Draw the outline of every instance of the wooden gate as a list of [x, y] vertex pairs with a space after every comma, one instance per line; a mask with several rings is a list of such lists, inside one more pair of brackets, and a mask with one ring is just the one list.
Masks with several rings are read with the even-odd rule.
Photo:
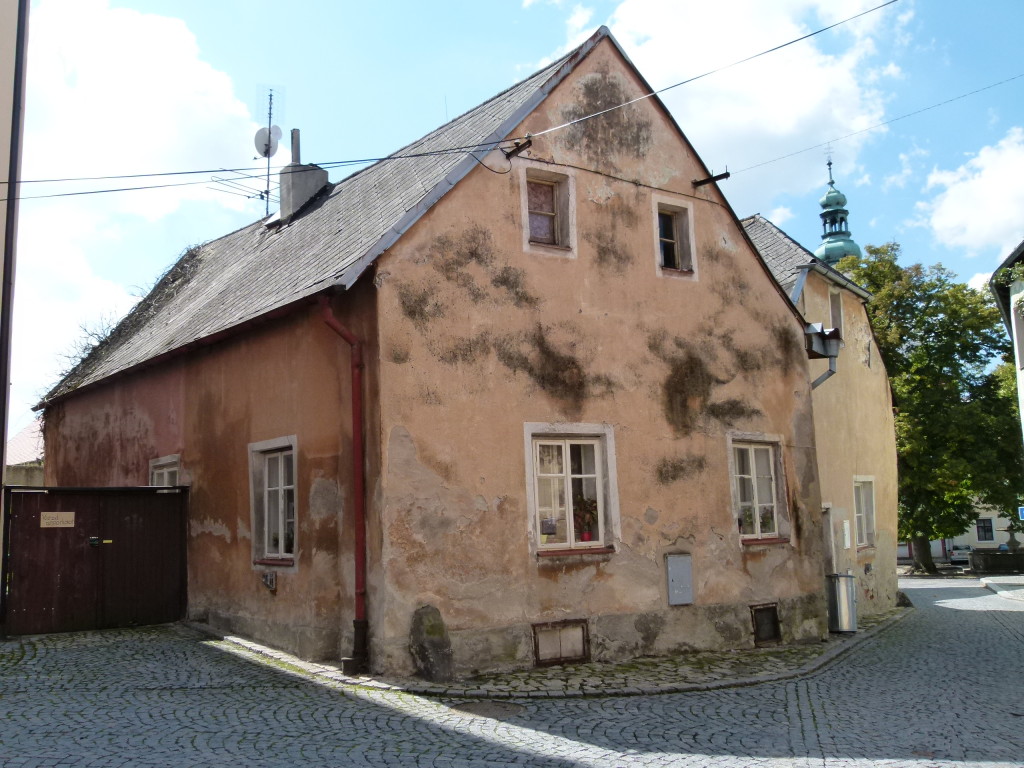
[[0, 577], [0, 636], [72, 631], [162, 623], [176, 621], [184, 616], [187, 584], [186, 561], [187, 488], [119, 488], [115, 489], [9, 488], [4, 490], [3, 543]]

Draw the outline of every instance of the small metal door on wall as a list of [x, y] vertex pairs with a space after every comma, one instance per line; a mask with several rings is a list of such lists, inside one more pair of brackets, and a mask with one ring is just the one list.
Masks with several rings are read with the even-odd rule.
[[172, 622], [183, 618], [186, 602], [186, 539], [187, 489], [181, 488], [8, 488], [4, 490], [2, 557], [0, 568], [0, 634], [17, 635], [85, 630]]

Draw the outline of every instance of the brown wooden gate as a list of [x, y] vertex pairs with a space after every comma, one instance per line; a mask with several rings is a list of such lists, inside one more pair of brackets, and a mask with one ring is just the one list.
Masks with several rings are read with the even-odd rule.
[[118, 488], [114, 489], [10, 488], [4, 490], [2, 569], [0, 575], [0, 636], [72, 631], [174, 622], [184, 617], [187, 584], [186, 559], [187, 488]]

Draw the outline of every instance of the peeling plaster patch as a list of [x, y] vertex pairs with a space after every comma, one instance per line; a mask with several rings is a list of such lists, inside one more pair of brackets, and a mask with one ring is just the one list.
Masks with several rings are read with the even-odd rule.
[[705, 456], [692, 454], [684, 457], [674, 458], [664, 458], [659, 462], [656, 472], [658, 482], [663, 485], [667, 485], [681, 479], [689, 477], [704, 470], [706, 466], [706, 460]]
[[663, 630], [665, 625], [665, 620], [662, 615], [655, 613], [643, 614], [636, 617], [634, 625], [641, 638], [642, 646], [645, 653], [651, 652], [659, 636]]
[[404, 315], [408, 318], [421, 330], [425, 329], [429, 322], [443, 316], [445, 312], [443, 305], [434, 298], [435, 292], [432, 288], [418, 287], [407, 283], [403, 283], [398, 285], [398, 297]]
[[309, 494], [309, 513], [312, 518], [318, 520], [338, 518], [340, 520], [343, 509], [343, 500], [337, 482], [323, 477], [318, 477], [313, 480]]
[[252, 538], [250, 529], [243, 520], [239, 519], [237, 522], [236, 531], [236, 536], [239, 541], [248, 540]]
[[658, 511], [652, 508], [648, 507], [645, 512], [644, 517], [645, 521], [650, 525], [654, 525], [658, 522], [660, 515]]
[[225, 542], [230, 543], [232, 539], [231, 533], [228, 527], [221, 522], [210, 518], [206, 518], [202, 520], [191, 520], [189, 526], [190, 536], [194, 538], [204, 534], [208, 534], [225, 540]]
[[[612, 155], [624, 155], [641, 161], [646, 157], [652, 142], [652, 125], [641, 107], [630, 105], [572, 125], [563, 132], [559, 141], [567, 148], [583, 154], [597, 167], [616, 167], [611, 160]], [[627, 103], [632, 97], [623, 78], [603, 67], [597, 71], [579, 79], [572, 104], [562, 109], [562, 119], [568, 122]]]

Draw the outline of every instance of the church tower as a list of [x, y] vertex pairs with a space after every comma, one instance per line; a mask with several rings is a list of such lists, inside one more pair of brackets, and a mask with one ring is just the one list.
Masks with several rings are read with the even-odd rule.
[[820, 215], [823, 225], [822, 242], [815, 251], [814, 255], [829, 266], [833, 266], [844, 257], [850, 255], [861, 256], [861, 248], [852, 240], [848, 225], [847, 198], [835, 186], [831, 170], [832, 162], [830, 158], [828, 162], [829, 175], [828, 190], [819, 202], [822, 209]]

